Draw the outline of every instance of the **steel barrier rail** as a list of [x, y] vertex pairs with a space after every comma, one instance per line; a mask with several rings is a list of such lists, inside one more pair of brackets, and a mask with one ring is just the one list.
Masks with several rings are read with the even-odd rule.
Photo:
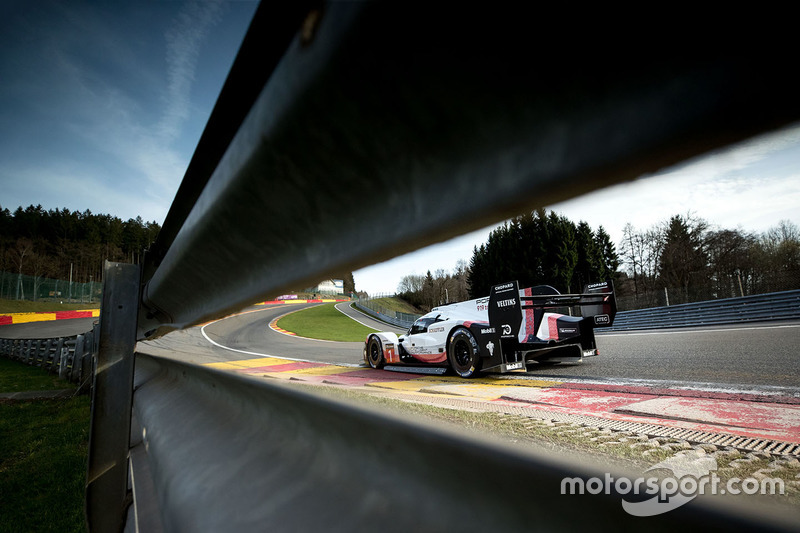
[[[131, 467], [134, 480], [134, 502], [150, 502], [148, 511], [134, 509], [133, 521], [150, 520], [149, 527], [169, 531], [390, 531], [508, 531], [596, 529], [605, 525], [616, 530], [639, 528], [642, 519], [623, 512], [620, 493], [562, 495], [563, 478], [601, 479], [637, 476], [591, 465], [581, 458], [521, 449], [388, 415], [382, 415], [282, 385], [137, 353], [134, 407], [135, 427]], [[700, 513], [689, 505], [648, 523], [648, 530], [673, 532], [688, 523], [710, 529], [751, 528], [762, 529], [786, 525], [765, 516], [743, 515], [730, 508], [706, 509]], [[137, 492], [143, 485], [152, 490]]]
[[[772, 42], [701, 46], [681, 18], [681, 40], [657, 38], [650, 26], [637, 33], [624, 16], [618, 24], [595, 20], [583, 25], [568, 12], [557, 15], [569, 25], [551, 24], [553, 14], [539, 8], [536, 21], [499, 8], [426, 5], [422, 13], [404, 6], [376, 2], [312, 5], [302, 26], [293, 14], [261, 4], [202, 138], [213, 140], [214, 150], [197, 149], [168, 216], [169, 226], [143, 265], [137, 326], [140, 338], [218, 317], [296, 286], [308, 286], [339, 270], [355, 269], [611, 183], [629, 179], [800, 119], [800, 102], [793, 89], [794, 75]], [[90, 471], [99, 476], [104, 472], [96, 454], [105, 455], [109, 471], [129, 461], [134, 503], [127, 520], [143, 529], [191, 530], [207, 523], [257, 530], [305, 525], [315, 529], [353, 529], [347, 526], [408, 524], [413, 516], [419, 529], [476, 524], [495, 516], [511, 529], [522, 505], [528, 506], [524, 526], [586, 525], [615, 530], [618, 500], [588, 498], [586, 507], [536, 486], [573, 469], [549, 456], [526, 457], [495, 454], [482, 444], [309, 397], [266, 382], [246, 382], [208, 370], [159, 362], [160, 371], [138, 356], [133, 428], [114, 429], [102, 407], [115, 402], [124, 418], [130, 368], [129, 329], [119, 322], [117, 306], [104, 304], [100, 324], [118, 324], [103, 331], [97, 369], [125, 371], [95, 381]], [[116, 473], [114, 490], [92, 492], [87, 519], [91, 532], [122, 522], [128, 487]], [[705, 504], [662, 517], [665, 525], [701, 527], [728, 519]], [[212, 127], [242, 93], [257, 95], [240, 125], [229, 124], [217, 133]], [[295, 37], [250, 45], [276, 27]], [[755, 512], [741, 519], [753, 526], [777, 526]], [[95, 431], [115, 441], [113, 456], [95, 441]], [[537, 497], [520, 499], [516, 481], [521, 478]], [[117, 449], [119, 434], [132, 436], [129, 450]], [[348, 505], [333, 525], [330, 520], [336, 502]], [[349, 468], [356, 473], [344, 491], [338, 483]], [[253, 92], [252, 71], [267, 83]], [[700, 25], [703, 40], [718, 25]], [[331, 500], [328, 507], [311, 507], [316, 498]], [[391, 506], [382, 496], [385, 489], [398, 499]], [[357, 217], [340, 206], [360, 206]], [[351, 448], [365, 453], [337, 458]], [[256, 452], [262, 445], [273, 452], [268, 456]], [[431, 495], [436, 506], [415, 494]], [[375, 454], [371, 438], [385, 454]], [[259, 512], [247, 507], [255, 498]]]
[[617, 313], [613, 327], [604, 329], [604, 331], [618, 331], [634, 329], [656, 329], [672, 327], [715, 325], [800, 319], [800, 290], [732, 298], [621, 312]]
[[[329, 4], [307, 24], [312, 27], [291, 42], [210, 177], [189, 171], [183, 181], [205, 181], [200, 195], [178, 195], [173, 205], [188, 213], [173, 241], [157, 243], [145, 276], [139, 326], [144, 334], [162, 326], [181, 327], [218, 317], [297, 286], [308, 286], [333, 272], [366, 266], [512, 216], [526, 208], [551, 204], [611, 183], [629, 179], [800, 118], [791, 78], [783, 62], [757, 45], [702, 48], [684, 31], [680, 43], [648, 47], [639, 41], [636, 54], [620, 52], [637, 36], [630, 28], [571, 22], [569, 29], [560, 28], [558, 37], [588, 44], [579, 55], [553, 46], [549, 32], [530, 31], [529, 20], [512, 18], [505, 10], [454, 10], [449, 6], [427, 6], [423, 17], [413, 9], [368, 2]], [[358, 216], [341, 214], [342, 205], [359, 206]], [[248, 70], [262, 72], [265, 67], [256, 59]], [[189, 168], [206, 154], [198, 149]], [[248, 80], [229, 79], [230, 84], [251, 85]], [[254, 24], [248, 34], [269, 30]], [[644, 42], [656, 43], [649, 27]], [[196, 290], [213, 282], [215, 290]]]
[[355, 304], [358, 309], [368, 315], [392, 325], [402, 328], [409, 328], [413, 323], [413, 321], [404, 320], [384, 314], [363, 305], [356, 301]]
[[0, 355], [29, 365], [41, 367], [50, 372], [56, 373], [62, 378], [81, 385], [80, 392], [84, 392], [89, 389], [86, 385], [93, 372], [93, 358], [97, 352], [98, 327], [96, 325], [92, 330], [85, 333], [73, 336], [41, 339], [8, 339], [0, 338]]

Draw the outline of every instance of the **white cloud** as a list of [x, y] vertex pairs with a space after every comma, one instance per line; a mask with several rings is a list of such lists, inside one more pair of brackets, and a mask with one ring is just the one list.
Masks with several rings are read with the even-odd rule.
[[[626, 223], [643, 230], [677, 215], [694, 214], [721, 228], [740, 228], [746, 231], [762, 232], [786, 218], [800, 225], [800, 172], [794, 164], [778, 168], [771, 161], [779, 154], [785, 154], [791, 162], [800, 161], [800, 127], [796, 126], [756, 138], [723, 151], [693, 160], [660, 173], [593, 192], [578, 198], [548, 207], [576, 222], [583, 220], [596, 229], [602, 224], [616, 244], [622, 240], [622, 230]], [[458, 259], [471, 260], [473, 246], [486, 242], [491, 227], [353, 273], [357, 289], [369, 292], [393, 292], [403, 275], [420, 274], [440, 268], [451, 270]]]
[[206, 38], [211, 28], [220, 21], [223, 6], [221, 2], [208, 1], [197, 3], [186, 3], [175, 21], [165, 33], [166, 49], [167, 83], [166, 110], [157, 128], [161, 137], [165, 140], [174, 140], [181, 132], [181, 127], [189, 115], [192, 88], [202, 43]]

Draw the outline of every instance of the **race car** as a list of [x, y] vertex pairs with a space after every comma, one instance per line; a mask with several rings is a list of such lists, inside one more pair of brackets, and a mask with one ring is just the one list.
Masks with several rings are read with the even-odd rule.
[[[494, 285], [488, 297], [436, 307], [415, 321], [406, 334], [399, 336], [392, 332], [373, 333], [366, 338], [363, 354], [365, 362], [371, 367], [429, 373], [444, 373], [449, 369], [466, 379], [482, 371], [501, 372], [526, 371], [528, 366], [536, 363], [581, 362], [584, 357], [598, 355], [594, 334], [594, 328], [612, 326], [616, 312], [616, 302], [612, 283], [608, 281], [587, 285], [582, 294], [561, 294], [551, 286], [537, 286], [520, 290], [517, 281]], [[581, 316], [572, 316], [554, 311], [564, 311], [579, 307]]]

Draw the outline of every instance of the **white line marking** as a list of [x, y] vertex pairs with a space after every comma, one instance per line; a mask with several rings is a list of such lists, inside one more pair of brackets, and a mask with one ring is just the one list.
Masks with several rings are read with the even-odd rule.
[[649, 332], [633, 333], [603, 333], [596, 330], [594, 331], [602, 337], [625, 336], [636, 336], [659, 335], [677, 334], [698, 333], [709, 333], [718, 332], [739, 331], [750, 330], [769, 329], [792, 328], [796, 328], [800, 327], [800, 324], [796, 325], [757, 326], [747, 327], [728, 328], [708, 329], [693, 329], [689, 330], [685, 329], [679, 330], [671, 330], [667, 331], [663, 330]]
[[733, 394], [750, 394], [766, 396], [786, 395], [787, 396], [800, 397], [800, 388], [780, 386], [735, 384], [662, 380], [638, 378], [598, 378], [562, 375], [540, 374], [514, 374], [494, 375], [498, 379], [537, 380], [543, 379], [561, 381], [568, 383], [579, 383], [612, 386], [627, 386], [650, 387], [708, 392], [719, 392]]
[[343, 314], [347, 317], [366, 327], [367, 327], [375, 331], [380, 331], [379, 329], [375, 328], [364, 323], [349, 315], [337, 307], [341, 304], [337, 304], [334, 306], [336, 310]]
[[226, 317], [204, 325], [200, 328], [202, 336], [211, 344], [222, 349], [238, 353], [266, 358], [273, 358], [299, 362], [320, 363], [329, 364], [338, 366], [355, 367], [359, 367], [362, 365], [349, 363], [326, 363], [319, 361], [266, 354], [262, 353], [249, 351], [228, 347], [213, 340], [205, 333], [205, 328], [216, 323], [231, 317]]

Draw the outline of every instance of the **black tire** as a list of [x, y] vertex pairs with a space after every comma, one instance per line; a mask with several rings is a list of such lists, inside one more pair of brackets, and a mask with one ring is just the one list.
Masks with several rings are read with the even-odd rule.
[[385, 363], [382, 346], [379, 338], [372, 336], [367, 345], [367, 361], [371, 368], [375, 369], [379, 369], [383, 367]]
[[462, 378], [470, 378], [479, 373], [482, 366], [482, 360], [480, 356], [480, 350], [476, 340], [469, 330], [462, 328], [457, 328], [451, 335], [449, 339], [447, 352], [450, 365], [455, 373]]

